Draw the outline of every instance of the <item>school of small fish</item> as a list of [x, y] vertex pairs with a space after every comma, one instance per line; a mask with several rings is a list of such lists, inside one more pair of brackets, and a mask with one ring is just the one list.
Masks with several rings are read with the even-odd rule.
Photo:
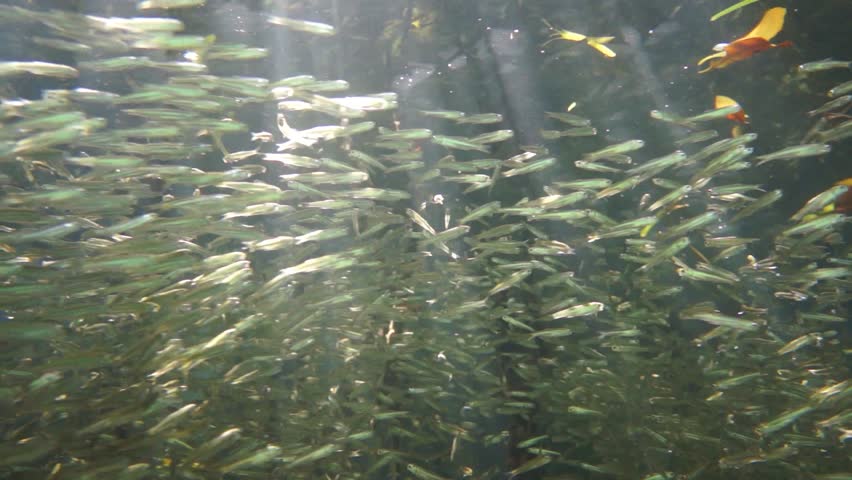
[[[110, 17], [0, 5], [0, 23], [28, 25], [53, 49], [86, 53], [86, 60], [71, 65], [31, 59], [0, 60], [0, 79], [55, 81], [38, 99], [23, 100], [4, 82], [0, 114], [0, 479], [533, 479], [851, 479], [852, 395], [849, 307], [852, 257], [848, 244], [852, 181], [840, 181], [787, 213], [776, 229], [750, 229], [749, 222], [776, 209], [787, 193], [768, 184], [738, 184], [738, 172], [807, 162], [829, 154], [852, 135], [852, 82], [839, 84], [808, 114], [816, 122], [804, 137], [771, 151], [755, 151], [756, 134], [739, 130], [749, 121], [738, 101], [718, 95], [711, 110], [692, 116], [654, 109], [646, 118], [685, 130], [666, 155], [647, 155], [646, 140], [632, 137], [573, 156], [552, 155], [546, 144], [599, 135], [596, 122], [575, 112], [542, 112], [541, 142], [498, 157], [517, 141], [501, 113], [419, 109], [423, 124], [409, 127], [393, 121], [402, 101], [394, 92], [354, 94], [346, 81], [302, 75], [273, 79], [212, 74], [215, 65], [266, 58], [268, 50], [188, 33], [170, 10], [204, 9], [204, 0], [137, 1], [140, 17]], [[320, 39], [340, 34], [334, 25], [284, 16], [267, 16], [269, 27]], [[612, 39], [557, 30], [548, 41], [584, 42], [612, 62], [619, 47]], [[707, 59], [718, 69], [756, 53], [744, 50], [742, 37]], [[240, 115], [260, 107], [275, 111], [266, 131], [254, 132]], [[850, 68], [850, 62], [826, 59], [797, 66], [801, 74]], [[516, 202], [497, 194], [525, 179], [537, 179]], [[82, 77], [110, 76], [102, 90], [75, 85]], [[780, 30], [785, 13], [772, 9], [773, 24], [760, 49]], [[712, 126], [738, 123], [730, 137]]]

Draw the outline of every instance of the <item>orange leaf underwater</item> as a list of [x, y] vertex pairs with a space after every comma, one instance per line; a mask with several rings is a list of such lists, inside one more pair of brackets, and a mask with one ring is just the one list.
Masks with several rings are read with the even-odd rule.
[[[734, 105], [739, 106], [738, 102], [729, 97], [721, 95], [715, 95], [714, 108], [719, 109]], [[749, 117], [741, 106], [739, 111], [727, 115], [726, 118], [741, 124], [749, 124]]]
[[698, 62], [699, 66], [709, 61], [709, 66], [698, 73], [704, 73], [711, 70], [725, 68], [731, 64], [748, 58], [757, 53], [771, 48], [788, 47], [792, 46], [792, 42], [786, 41], [776, 44], [769, 42], [782, 29], [786, 12], [784, 7], [776, 7], [766, 11], [760, 22], [746, 35], [728, 44], [724, 44], [720, 52], [706, 56]]
[[[833, 211], [844, 213], [852, 213], [852, 189], [851, 189], [836, 199], [833, 205]], [[852, 178], [847, 178], [836, 183], [835, 185], [843, 185], [847, 186], [852, 187]]]

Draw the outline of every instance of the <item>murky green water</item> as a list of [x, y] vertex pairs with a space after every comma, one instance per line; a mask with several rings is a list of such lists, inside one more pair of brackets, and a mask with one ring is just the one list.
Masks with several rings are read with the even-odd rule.
[[150, 0], [146, 1], [8, 2], [0, 7], [0, 382], [0, 478], [7, 479], [727, 479], [852, 479], [852, 386], [850, 382], [850, 151], [852, 94], [847, 1], [753, 2], [711, 22], [710, 17], [737, 2], [723, 1], [286, 1]]

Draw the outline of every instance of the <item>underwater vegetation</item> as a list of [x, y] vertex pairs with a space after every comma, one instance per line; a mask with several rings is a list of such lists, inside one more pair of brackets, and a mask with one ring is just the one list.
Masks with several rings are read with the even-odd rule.
[[[650, 110], [618, 101], [617, 94], [645, 81], [619, 83], [619, 62], [639, 58], [625, 31], [544, 16], [532, 1], [493, 2], [528, 19], [530, 43], [543, 57], [541, 71], [593, 72], [601, 89], [516, 116], [509, 110], [473, 108], [462, 99], [428, 104], [398, 83], [373, 90], [342, 78], [326, 78], [295, 60], [285, 76], [274, 74], [274, 55], [341, 43], [384, 47], [388, 62], [419, 44], [444, 41], [461, 6], [452, 2], [409, 2], [366, 34], [354, 29], [359, 19], [307, 7], [312, 2], [271, 2], [255, 16], [266, 33], [301, 40], [259, 47], [193, 28], [194, 15], [216, 15], [209, 0], [144, 0], [98, 14], [20, 4], [0, 5], [0, 26], [27, 30], [0, 64], [0, 479], [638, 479], [645, 480], [762, 479], [847, 480], [852, 478], [852, 404], [850, 308], [852, 179], [843, 172], [824, 172], [832, 181], [788, 188], [782, 177], [809, 178], [839, 155], [848, 155], [852, 135], [850, 61], [828, 58], [787, 64], [789, 79], [756, 87], [776, 94], [782, 87], [812, 92], [810, 106], [773, 118], [747, 92], [711, 82], [691, 111], [674, 102]], [[766, 5], [762, 19], [752, 31], [698, 62], [708, 68], [686, 73], [697, 82], [735, 70], [742, 85], [765, 80], [747, 73], [758, 51], [790, 44], [769, 42], [782, 30], [786, 8]], [[636, 111], [642, 125], [621, 135], [610, 133], [617, 109]], [[457, 54], [436, 71], [447, 76], [466, 74]], [[772, 136], [757, 130], [774, 121], [788, 134]], [[461, 52], [478, 43], [463, 33]], [[639, 135], [660, 128], [671, 137]], [[738, 12], [757, 18], [756, 5]], [[615, 34], [590, 37], [575, 30]]]
[[703, 73], [711, 70], [724, 68], [735, 62], [744, 60], [759, 52], [772, 48], [785, 47], [792, 47], [792, 42], [786, 41], [776, 44], [770, 42], [782, 29], [786, 13], [786, 9], [782, 7], [775, 7], [766, 11], [758, 24], [748, 33], [730, 43], [722, 43], [713, 48], [719, 52], [705, 57], [698, 62], [699, 66], [709, 61], [708, 67], [698, 73]]

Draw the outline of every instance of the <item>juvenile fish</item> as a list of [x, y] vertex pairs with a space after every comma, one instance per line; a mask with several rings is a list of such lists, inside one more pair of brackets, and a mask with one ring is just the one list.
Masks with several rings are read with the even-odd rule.
[[10, 62], [0, 62], [0, 78], [28, 73], [34, 75], [53, 77], [67, 79], [79, 77], [79, 72], [74, 68], [66, 65], [37, 61], [12, 61]]
[[587, 119], [574, 114], [561, 112], [545, 112], [546, 116], [553, 119], [566, 124], [578, 127], [586, 127], [591, 125], [591, 121]]
[[76, 221], [70, 221], [54, 226], [36, 230], [16, 232], [0, 236], [0, 242], [17, 243], [23, 243], [33, 241], [42, 241], [55, 240], [75, 232], [83, 227]]
[[790, 341], [779, 349], [776, 353], [778, 355], [783, 355], [794, 352], [809, 345], [817, 344], [821, 340], [821, 335], [817, 333], [808, 333]]
[[154, 213], [147, 213], [123, 222], [116, 224], [104, 229], [98, 233], [103, 233], [112, 235], [113, 234], [129, 231], [135, 228], [156, 220], [160, 217]]
[[488, 149], [484, 146], [476, 143], [465, 137], [459, 137], [439, 135], [434, 135], [432, 138], [432, 142], [440, 146], [450, 149], [480, 151], [478, 152], [488, 153]]
[[731, 170], [752, 153], [754, 149], [739, 145], [720, 155], [709, 163], [702, 169], [693, 176], [690, 182], [695, 188], [700, 188], [710, 181], [714, 175], [724, 171]]
[[580, 191], [564, 195], [550, 195], [527, 201], [520, 202], [515, 206], [522, 207], [541, 207], [545, 209], [554, 209], [568, 206], [589, 198], [589, 194], [584, 191]]
[[753, 133], [747, 133], [737, 137], [720, 140], [709, 145], [690, 157], [690, 163], [699, 162], [716, 154], [719, 153], [731, 150], [738, 146], [753, 142], [757, 138], [757, 134]]
[[601, 173], [622, 173], [622, 171], [616, 168], [610, 166], [604, 165], [590, 161], [584, 160], [575, 160], [575, 166], [580, 169]]
[[205, 5], [206, 0], [146, 0], [138, 3], [136, 7], [140, 10], [155, 9], [164, 9], [187, 8]]
[[718, 131], [710, 129], [693, 133], [675, 141], [675, 145], [682, 146], [690, 144], [703, 142], [714, 138], [718, 137]]
[[487, 124], [498, 123], [502, 121], [503, 117], [501, 114], [495, 113], [484, 113], [480, 114], [476, 114], [467, 116], [463, 116], [455, 120], [458, 124]]
[[422, 140], [429, 139], [432, 135], [432, 131], [428, 129], [404, 129], [406, 130], [392, 131], [380, 131], [376, 141], [414, 140]]
[[688, 128], [695, 128], [695, 125], [687, 122], [685, 118], [679, 115], [670, 112], [666, 112], [658, 110], [651, 110], [648, 115], [653, 119], [662, 121], [668, 123], [679, 125]]
[[464, 175], [449, 175], [441, 176], [445, 181], [457, 183], [468, 184], [478, 184], [490, 182], [490, 176], [483, 174], [468, 174]]
[[849, 187], [845, 185], [836, 185], [810, 199], [804, 206], [791, 217], [791, 220], [799, 221], [809, 214], [816, 212], [822, 209], [826, 206], [832, 203], [838, 198], [845, 194], [849, 191]]
[[574, 332], [574, 330], [570, 328], [555, 328], [553, 329], [547, 329], [538, 331], [530, 335], [530, 338], [558, 338], [562, 337], [571, 336]]
[[729, 389], [743, 385], [764, 376], [762, 373], [757, 372], [746, 374], [726, 378], [715, 383], [714, 386], [716, 389], [723, 390]]
[[848, 69], [852, 66], [852, 62], [848, 61], [841, 61], [830, 59], [821, 60], [805, 63], [798, 66], [798, 72], [811, 73], [833, 69]]
[[520, 442], [515, 446], [518, 448], [526, 448], [531, 447], [541, 442], [550, 438], [549, 435], [543, 435], [539, 436], [536, 436]]
[[652, 212], [673, 203], [678, 201], [691, 192], [694, 188], [688, 184], [673, 190], [653, 203], [648, 207], [648, 211]]
[[93, 156], [91, 157], [77, 157], [69, 158], [68, 162], [72, 164], [84, 166], [96, 169], [126, 169], [143, 166], [145, 163], [145, 159], [134, 157], [111, 157]]
[[467, 225], [460, 225], [437, 233], [433, 236], [423, 241], [422, 244], [425, 245], [433, 243], [440, 243], [450, 241], [458, 238], [468, 233], [471, 228]]
[[484, 204], [475, 209], [460, 219], [459, 218], [459, 223], [466, 224], [478, 219], [497, 213], [501, 206], [500, 201], [495, 201]]
[[530, 216], [531, 220], [549, 220], [570, 222], [588, 217], [589, 213], [587, 210], [570, 210], [544, 213], [543, 209], [534, 209], [534, 211], [530, 212]]
[[441, 110], [433, 111], [421, 110], [420, 113], [425, 116], [435, 118], [446, 120], [451, 120], [456, 121], [460, 119], [465, 116], [465, 113], [460, 111]]
[[597, 190], [605, 188], [612, 184], [612, 180], [604, 178], [593, 178], [591, 179], [585, 179], [570, 181], [566, 181], [554, 182], [554, 186], [561, 188], [583, 190]]
[[717, 312], [709, 311], [704, 312], [684, 313], [680, 314], [682, 319], [689, 319], [700, 320], [710, 324], [739, 330], [754, 331], [758, 329], [760, 325], [755, 322], [725, 315]]
[[117, 72], [140, 68], [151, 67], [153, 63], [148, 57], [124, 56], [79, 62], [78, 66], [83, 69], [93, 70], [97, 72]]
[[703, 227], [715, 221], [719, 218], [719, 212], [711, 210], [687, 219], [665, 231], [660, 237], [663, 240], [684, 235], [692, 231]]
[[205, 460], [214, 454], [231, 445], [240, 438], [241, 430], [238, 428], [232, 428], [223, 432], [211, 440], [208, 441], [201, 445], [190, 454], [190, 458], [194, 460]]
[[847, 105], [852, 102], [852, 95], [844, 95], [828, 102], [814, 110], [808, 112], [808, 116], [815, 116], [845, 107]]
[[733, 216], [730, 221], [732, 223], [748, 217], [761, 210], [773, 204], [782, 197], [782, 190], [774, 190], [766, 193], [748, 205]]
[[201, 49], [207, 47], [211, 44], [212, 37], [207, 37], [196, 35], [184, 35], [158, 34], [153, 36], [143, 38], [132, 43], [134, 48], [156, 50], [188, 50]]
[[519, 283], [529, 276], [533, 271], [529, 269], [525, 269], [514, 273], [508, 277], [504, 280], [497, 284], [488, 292], [487, 296], [491, 296], [495, 294], [508, 289]]
[[369, 175], [363, 172], [335, 173], [321, 172], [311, 172], [307, 173], [299, 173], [295, 174], [279, 175], [282, 180], [289, 181], [296, 181], [312, 185], [327, 184], [335, 185], [338, 184], [349, 184], [366, 182], [369, 178]]
[[804, 145], [797, 145], [789, 147], [783, 149], [769, 154], [762, 155], [755, 157], [758, 161], [756, 165], [761, 165], [769, 161], [785, 159], [794, 159], [822, 155], [831, 152], [831, 146], [827, 144], [806, 144]]
[[714, 283], [734, 285], [739, 281], [738, 277], [730, 272], [718, 272], [703, 271], [690, 268], [685, 265], [677, 269], [678, 275], [683, 278], [694, 281]]
[[537, 456], [514, 469], [509, 472], [509, 480], [510, 480], [517, 476], [542, 467], [550, 463], [553, 458], [549, 456]]
[[725, 118], [730, 115], [737, 113], [743, 109], [738, 105], [731, 105], [722, 108], [712, 109], [691, 117], [687, 117], [684, 122], [689, 124]]
[[487, 144], [500, 142], [508, 140], [514, 137], [514, 131], [509, 129], [504, 129], [485, 133], [477, 136], [470, 139], [471, 142], [481, 144]]
[[815, 407], [807, 406], [801, 408], [786, 412], [779, 416], [771, 420], [760, 425], [756, 428], [756, 432], [762, 436], [765, 436], [773, 433], [791, 424], [801, 417], [815, 410]]
[[163, 431], [172, 427], [184, 419], [185, 416], [193, 412], [197, 407], [198, 405], [190, 403], [173, 412], [167, 416], [161, 421], [146, 432], [150, 435], [155, 435]]
[[682, 151], [678, 150], [667, 155], [654, 159], [648, 161], [641, 165], [631, 169], [625, 172], [632, 175], [645, 174], [647, 173], [650, 176], [654, 176], [671, 166], [681, 162], [687, 158], [687, 155]]
[[648, 271], [650, 268], [670, 259], [682, 250], [689, 246], [690, 242], [688, 237], [682, 237], [677, 240], [657, 253], [649, 259], [645, 261], [645, 264], [639, 268], [639, 271]]
[[848, 120], [828, 130], [821, 131], [816, 134], [819, 139], [825, 142], [837, 141], [852, 136], [852, 120]]
[[630, 140], [601, 149], [584, 155], [584, 160], [589, 161], [604, 158], [610, 155], [617, 154], [621, 154], [637, 150], [643, 148], [645, 143], [643, 140], [636, 139]]
[[805, 235], [819, 231], [823, 231], [827, 233], [835, 226], [845, 222], [847, 219], [844, 214], [835, 213], [822, 216], [790, 228], [785, 230], [781, 234], [782, 237], [797, 235]]
[[578, 127], [573, 129], [563, 130], [541, 130], [540, 133], [544, 140], [555, 140], [564, 137], [570, 137], [593, 136], [597, 134], [597, 129], [593, 127]]
[[412, 475], [421, 480], [449, 480], [449, 479], [433, 473], [415, 464], [410, 463], [405, 467]]
[[556, 159], [552, 157], [549, 157], [532, 162], [524, 166], [509, 170], [502, 173], [502, 177], [509, 177], [537, 172], [548, 168], [556, 164]]
[[595, 199], [601, 199], [606, 198], [634, 188], [640, 183], [647, 179], [647, 176], [642, 176], [636, 175], [627, 178], [600, 191], [596, 194]]
[[834, 87], [828, 91], [828, 97], [833, 98], [838, 97], [847, 93], [852, 92], [852, 79]]
[[657, 216], [642, 217], [615, 225], [610, 226], [600, 231], [588, 236], [588, 242], [591, 243], [600, 239], [632, 236], [639, 233], [644, 228], [652, 226], [658, 222]]
[[339, 447], [335, 444], [327, 444], [305, 455], [294, 460], [286, 466], [288, 468], [292, 468], [305, 463], [308, 463], [317, 461], [327, 457], [339, 450]]
[[81, 112], [68, 112], [36, 118], [20, 121], [10, 126], [20, 131], [31, 130], [38, 130], [55, 129], [78, 123], [85, 120], [85, 115]]
[[572, 318], [591, 315], [599, 312], [604, 309], [604, 304], [600, 302], [590, 302], [585, 304], [576, 305], [556, 312], [551, 315], [552, 319]]
[[269, 23], [286, 27], [293, 30], [326, 37], [335, 35], [336, 31], [334, 27], [324, 23], [300, 20], [279, 16], [274, 16], [270, 15], [267, 19]]
[[273, 461], [280, 457], [281, 451], [280, 447], [273, 445], [269, 445], [259, 450], [250, 452], [248, 456], [240, 459], [224, 466], [219, 469], [221, 472], [226, 473], [248, 467], [256, 466], [268, 463]]

